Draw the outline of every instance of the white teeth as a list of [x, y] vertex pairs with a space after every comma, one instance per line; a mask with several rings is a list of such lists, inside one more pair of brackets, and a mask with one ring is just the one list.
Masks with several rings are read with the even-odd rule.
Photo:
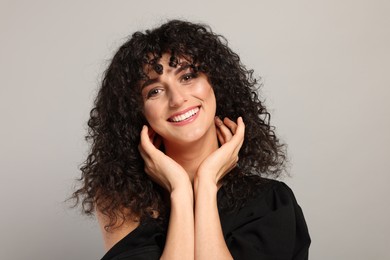
[[181, 115], [176, 116], [171, 118], [171, 121], [178, 122], [185, 120], [191, 117], [196, 114], [199, 110], [198, 106], [197, 108], [195, 108]]

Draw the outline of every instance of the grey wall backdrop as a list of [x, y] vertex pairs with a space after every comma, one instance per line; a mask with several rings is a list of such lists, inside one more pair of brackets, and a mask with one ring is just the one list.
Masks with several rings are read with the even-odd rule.
[[135, 30], [153, 27], [170, 18], [182, 18], [210, 24], [214, 30], [226, 36], [232, 48], [238, 52], [245, 64], [264, 79], [263, 91], [273, 115], [272, 121], [281, 137], [289, 144], [292, 178], [284, 179], [293, 189], [305, 213], [313, 241], [310, 254], [312, 259], [326, 260], [333, 259], [390, 259], [390, 188], [390, 14], [390, 2], [385, 0], [271, 1], [107, 1], [1, 1], [0, 5], [0, 110], [1, 116], [0, 143], [0, 259], [99, 259], [103, 254], [103, 245], [96, 221], [79, 215], [78, 211], [69, 209], [63, 201], [72, 191], [73, 180], [80, 175], [78, 168], [86, 156], [87, 146], [83, 139], [87, 119], [101, 74], [116, 48]]

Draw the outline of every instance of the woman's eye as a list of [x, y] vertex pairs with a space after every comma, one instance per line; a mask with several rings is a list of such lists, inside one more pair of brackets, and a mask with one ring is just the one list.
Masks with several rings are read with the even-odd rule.
[[193, 73], [188, 73], [184, 75], [181, 77], [181, 79], [183, 82], [187, 82], [196, 77], [197, 76]]
[[153, 97], [157, 95], [161, 92], [161, 89], [156, 88], [151, 90], [147, 93], [147, 98], [149, 98]]

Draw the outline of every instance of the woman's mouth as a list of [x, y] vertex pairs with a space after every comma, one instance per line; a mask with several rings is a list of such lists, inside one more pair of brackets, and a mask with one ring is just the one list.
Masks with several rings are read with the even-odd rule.
[[199, 111], [199, 107], [196, 107], [189, 110], [188, 111], [178, 115], [175, 115], [169, 118], [168, 121], [171, 122], [177, 123], [185, 121], [190, 119], [196, 115]]

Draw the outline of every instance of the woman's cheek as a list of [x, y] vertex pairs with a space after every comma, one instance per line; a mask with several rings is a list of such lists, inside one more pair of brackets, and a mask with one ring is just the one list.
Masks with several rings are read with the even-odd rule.
[[194, 86], [193, 90], [193, 94], [197, 96], [199, 98], [203, 100], [205, 100], [209, 98], [214, 98], [214, 94], [213, 90], [211, 86], [206, 80], [203, 80]]
[[150, 125], [154, 125], [156, 117], [156, 112], [154, 112], [155, 110], [154, 105], [147, 101], [144, 106], [144, 115], [149, 124]]

